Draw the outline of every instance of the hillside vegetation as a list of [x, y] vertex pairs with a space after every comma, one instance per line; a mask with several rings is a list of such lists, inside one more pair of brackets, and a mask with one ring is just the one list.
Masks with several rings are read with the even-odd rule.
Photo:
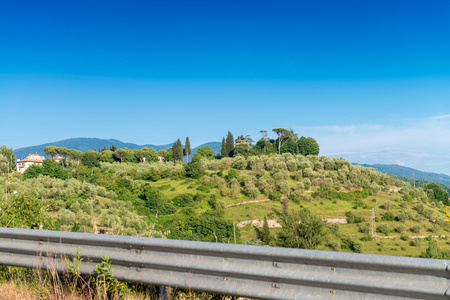
[[[281, 155], [240, 156], [217, 159], [197, 156], [192, 163], [185, 164], [170, 162], [162, 163], [100, 162], [98, 167], [88, 167], [75, 160], [68, 160], [63, 167], [48, 159], [43, 167], [30, 169], [22, 176], [16, 172], [8, 179], [4, 176], [0, 180], [2, 203], [1, 226], [30, 227], [42, 225], [47, 229], [92, 232], [103, 230], [108, 233], [206, 241], [323, 249], [328, 250], [418, 256], [428, 248], [428, 240], [435, 236], [439, 248], [446, 249], [449, 226], [446, 220], [445, 199], [439, 198], [438, 187], [412, 188], [410, 184], [370, 168], [352, 165], [348, 161], [320, 156], [285, 153]], [[310, 219], [318, 241], [306, 246], [292, 241], [300, 235], [301, 228], [294, 228]], [[9, 191], [8, 201], [5, 191]], [[372, 236], [374, 228], [377, 236]]]
[[[214, 157], [214, 151], [207, 146], [199, 149], [189, 163], [181, 163], [192, 152], [178, 140], [166, 151], [157, 152], [151, 148], [133, 150], [112, 146], [95, 151], [81, 151], [52, 146], [46, 147], [46, 155], [64, 157], [59, 163], [49, 158], [40, 166], [29, 167], [23, 175], [13, 171], [7, 157], [13, 158], [12, 150], [4, 146], [0, 148], [0, 168], [4, 173], [0, 177], [0, 226], [141, 236], [226, 243], [237, 243], [348, 252], [443, 258], [450, 258], [448, 236], [450, 229], [448, 218], [449, 193], [437, 183], [425, 182], [415, 188], [408, 182], [363, 166], [353, 165], [346, 160], [317, 155], [320, 149], [312, 138], [302, 138], [282, 144], [277, 140], [260, 140], [254, 146], [247, 137], [240, 136], [237, 145], [231, 137], [223, 138], [221, 155]], [[157, 292], [154, 287], [136, 286], [129, 283], [120, 283], [111, 276], [107, 284], [111, 289], [99, 289], [94, 277], [79, 278], [67, 273], [65, 283], [54, 282], [55, 274], [0, 266], [0, 282], [20, 282], [25, 282], [45, 298], [91, 299], [94, 294], [99, 299], [121, 299], [126, 295], [131, 299], [152, 298]], [[173, 290], [170, 295], [174, 299], [196, 298], [212, 299], [216, 296], [191, 291]], [[158, 156], [165, 158], [166, 162], [159, 162]]]

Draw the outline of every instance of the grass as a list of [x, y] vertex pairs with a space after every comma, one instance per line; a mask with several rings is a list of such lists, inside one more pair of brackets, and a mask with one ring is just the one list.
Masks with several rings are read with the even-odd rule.
[[[362, 241], [362, 252], [365, 253], [404, 256], [417, 256], [427, 248], [429, 242], [423, 241], [417, 245], [411, 245], [410, 241], [399, 240], [400, 234], [393, 229], [403, 223], [407, 230], [401, 234], [411, 236], [426, 236], [431, 235], [435, 236], [448, 235], [449, 226], [439, 227], [436, 232], [431, 231], [433, 224], [430, 220], [424, 217], [419, 217], [419, 219], [407, 220], [403, 222], [397, 221], [381, 221], [382, 216], [389, 211], [396, 217], [401, 212], [408, 211], [415, 218], [418, 213], [415, 208], [419, 203], [407, 203], [402, 200], [402, 196], [399, 192], [380, 193], [361, 199], [358, 206], [356, 201], [349, 201], [337, 199], [311, 199], [311, 193], [305, 192], [304, 195], [307, 200], [303, 200], [298, 203], [288, 201], [290, 209], [307, 208], [314, 214], [321, 218], [346, 219], [346, 212], [351, 211], [354, 215], [363, 217], [365, 222], [358, 224], [340, 224], [340, 229], [338, 235], [329, 235], [328, 240], [340, 243], [343, 236], [348, 236], [355, 241], [359, 241], [369, 234], [359, 232], [359, 226], [366, 222], [370, 224], [370, 234], [372, 217], [372, 208], [374, 208], [377, 219], [376, 226], [386, 224], [390, 231], [387, 235], [377, 232], [378, 241]], [[226, 205], [241, 203], [245, 201], [263, 199], [267, 199], [267, 196], [261, 193], [256, 199], [252, 199], [241, 192], [237, 198], [223, 197], [217, 187], [210, 188], [207, 193], [198, 191], [197, 188], [202, 185], [200, 181], [187, 179], [179, 180], [164, 179], [152, 184], [156, 187], [165, 187], [159, 191], [169, 198], [181, 193], [201, 193], [207, 195], [215, 195], [217, 199], [223, 200]], [[233, 219], [236, 223], [249, 220], [262, 220], [266, 215], [268, 219], [279, 219], [283, 209], [283, 199], [279, 201], [273, 201], [249, 203], [229, 207], [224, 210], [226, 219]], [[257, 239], [257, 230], [254, 225], [249, 224], [241, 229], [241, 238], [242, 242]], [[439, 217], [445, 217], [445, 210], [437, 208], [433, 203], [423, 203], [424, 207], [432, 211], [432, 219]], [[204, 211], [209, 207], [206, 203], [196, 204], [197, 211]], [[244, 176], [255, 175], [251, 170], [241, 170], [239, 175]], [[418, 232], [412, 232], [411, 228], [419, 223], [423, 228]], [[438, 240], [439, 247], [449, 247], [445, 240]], [[333, 250], [324, 243], [318, 249], [325, 250]], [[290, 186], [295, 187], [295, 181], [290, 178], [288, 181]], [[271, 228], [271, 232], [275, 235], [279, 229]], [[385, 203], [391, 204], [388, 210], [384, 208]], [[339, 251], [349, 251], [344, 248]], [[407, 208], [403, 207], [405, 202]]]

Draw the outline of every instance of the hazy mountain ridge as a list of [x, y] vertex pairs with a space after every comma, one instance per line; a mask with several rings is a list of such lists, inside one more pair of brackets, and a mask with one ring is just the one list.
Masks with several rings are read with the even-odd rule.
[[356, 164], [366, 167], [374, 168], [376, 171], [394, 176], [412, 178], [413, 178], [415, 173], [415, 179], [421, 179], [430, 181], [434, 182], [438, 182], [446, 185], [450, 185], [450, 176], [443, 174], [434, 173], [430, 172], [426, 172], [411, 168], [399, 165], [393, 164], [392, 165], [376, 164], [371, 165], [367, 164]]
[[[18, 159], [22, 159], [31, 154], [36, 154], [45, 155], [44, 148], [48, 146], [54, 146], [78, 150], [84, 152], [88, 150], [97, 150], [102, 148], [105, 146], [109, 149], [110, 146], [114, 144], [118, 149], [121, 148], [140, 149], [145, 147], [154, 149], [157, 151], [162, 150], [166, 150], [172, 146], [172, 144], [160, 145], [149, 144], [141, 145], [136, 144], [113, 139], [87, 138], [73, 138], [39, 145], [19, 148], [14, 150], [14, 153]], [[221, 146], [221, 142], [207, 142], [192, 149], [192, 153], [196, 153], [199, 147], [209, 146], [216, 154], [220, 153]]]

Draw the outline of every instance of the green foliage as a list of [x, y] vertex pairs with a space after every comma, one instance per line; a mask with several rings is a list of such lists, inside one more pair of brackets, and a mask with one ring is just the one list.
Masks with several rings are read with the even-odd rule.
[[386, 235], [390, 232], [390, 229], [387, 224], [383, 223], [384, 224], [379, 225], [376, 230], [378, 231], [376, 232], [380, 232]]
[[81, 159], [81, 164], [82, 162], [83, 166], [90, 168], [96, 167], [100, 167], [100, 162], [101, 154], [95, 151], [86, 151], [83, 155]]
[[190, 142], [189, 137], [186, 137], [185, 144], [184, 154], [187, 156], [186, 159], [186, 164], [189, 160], [189, 156], [192, 152]]
[[442, 189], [439, 185], [433, 182], [429, 183], [425, 184], [423, 188], [427, 193], [432, 201], [445, 203], [443, 204], [447, 205], [450, 205], [449, 194], [446, 190]]
[[278, 242], [280, 246], [292, 248], [315, 249], [321, 242], [323, 240], [326, 233], [324, 222], [319, 217], [315, 216], [307, 209], [302, 209], [298, 212], [292, 210], [286, 212], [280, 221], [282, 228], [281, 232], [278, 235]]
[[[136, 150], [128, 150], [123, 158], [123, 160], [121, 161], [126, 162], [136, 163], [138, 162], [138, 158], [136, 156]], [[140, 151], [139, 149], [138, 151]]]
[[[196, 214], [175, 218], [165, 225], [170, 228], [169, 238], [176, 239], [195, 240], [217, 242], [229, 242], [234, 240], [233, 222], [224, 218], [223, 213], [219, 210], [214, 211], [207, 211], [203, 214], [197, 215]], [[235, 228], [236, 238], [238, 241], [240, 237], [240, 232], [239, 228]]]
[[83, 259], [81, 256], [81, 249], [79, 246], [77, 249], [77, 253], [74, 255], [73, 260], [67, 259], [69, 258], [64, 258], [65, 265], [68, 270], [69, 270], [69, 274], [70, 274], [75, 277], [79, 277], [81, 274], [80, 269], [81, 271], [81, 264]]
[[450, 253], [449, 249], [443, 250], [439, 248], [436, 240], [432, 239], [429, 243], [428, 247], [425, 252], [421, 253], [420, 257], [424, 258], [441, 259], [450, 259]]
[[221, 147], [221, 157], [228, 157], [228, 153], [229, 154], [227, 150], [226, 142], [225, 137], [222, 138]]
[[6, 169], [8, 170], [8, 166], [10, 172], [13, 170], [15, 165], [16, 157], [12, 148], [5, 147], [7, 146], [5, 145], [4, 145], [0, 147], [0, 155], [1, 155], [5, 158], [6, 158], [7, 165]]
[[102, 151], [100, 159], [101, 162], [105, 162], [112, 163], [115, 161], [114, 156], [114, 152], [109, 150], [104, 150], [106, 151]]
[[281, 201], [282, 194], [280, 192], [276, 191], [271, 191], [269, 194], [269, 199], [275, 201]]
[[234, 178], [236, 179], [238, 178], [240, 173], [239, 170], [233, 169], [235, 168], [231, 168], [228, 170], [227, 179], [230, 180]]
[[172, 144], [173, 157], [175, 161], [182, 161], [183, 159], [183, 146], [180, 139], [178, 139]]
[[395, 217], [391, 212], [387, 212], [382, 216], [381, 220], [384, 221], [392, 221], [396, 218]]
[[262, 240], [264, 244], [269, 245], [272, 239], [271, 232], [270, 234], [270, 229], [268, 223], [266, 215], [264, 218], [263, 225], [261, 233], [261, 240]]
[[150, 186], [146, 186], [141, 196], [144, 201], [144, 205], [147, 209], [148, 213], [153, 214], [157, 213], [162, 215], [166, 215], [174, 213], [176, 209], [171, 202], [164, 198], [157, 190]]
[[16, 195], [4, 202], [3, 202], [0, 213], [0, 223], [1, 227], [14, 227], [27, 228], [38, 227], [45, 219], [50, 218], [45, 213], [44, 208], [46, 204], [34, 194], [25, 194], [21, 193]]
[[97, 276], [95, 279], [96, 295], [97, 299], [123, 299], [125, 295], [130, 293], [130, 292], [126, 283], [121, 283], [115, 278], [113, 274], [114, 268], [112, 268], [112, 263], [108, 255], [104, 255], [101, 262], [95, 266], [94, 270]]
[[187, 177], [197, 179], [203, 176], [205, 173], [201, 167], [201, 166], [200, 162], [196, 161], [193, 160], [193, 161], [183, 165], [185, 172], [185, 173]]
[[198, 159], [204, 158], [213, 159], [214, 157], [214, 151], [208, 146], [206, 146], [202, 148], [200, 146], [197, 151], [196, 156], [198, 156]]
[[341, 248], [344, 249], [348, 249], [352, 251], [357, 253], [361, 253], [362, 251], [362, 243], [358, 241], [354, 241], [354, 240], [347, 236], [341, 238]]
[[292, 137], [292, 133], [291, 131], [284, 128], [276, 128], [272, 130], [272, 131], [277, 134], [278, 138], [278, 154], [281, 154], [282, 141], [285, 140], [290, 140]]
[[23, 175], [23, 179], [25, 180], [38, 177], [39, 175], [43, 175], [64, 180], [70, 178], [70, 173], [62, 168], [56, 161], [49, 159], [45, 159], [42, 166], [32, 165], [25, 171]]
[[365, 218], [361, 216], [357, 216], [352, 213], [351, 211], [347, 211], [345, 214], [346, 216], [347, 222], [351, 224], [356, 223], [360, 223], [365, 222]]
[[234, 155], [234, 138], [230, 131], [229, 130], [226, 139], [226, 148], [227, 156], [229, 157], [233, 157]]
[[152, 169], [146, 172], [142, 173], [142, 179], [147, 180], [149, 180], [155, 182], [159, 180], [160, 180], [161, 177], [159, 171], [155, 169]]
[[410, 228], [411, 232], [415, 233], [419, 233], [421, 230], [422, 228], [423, 227], [418, 224], [414, 225], [414, 226]]
[[318, 155], [320, 150], [319, 146], [315, 139], [314, 139], [310, 137], [307, 138], [303, 136], [298, 140], [297, 144], [298, 148], [298, 152], [303, 155]]
[[249, 144], [247, 142], [243, 141], [243, 142], [236, 143], [235, 150], [235, 155], [241, 155], [245, 156], [249, 154], [251, 149]]
[[146, 162], [152, 163], [150, 162], [159, 162], [159, 158], [157, 153], [155, 149], [151, 148], [147, 149], [148, 148], [144, 148], [141, 150], [145, 151], [145, 154]]
[[289, 153], [294, 154], [298, 153], [298, 148], [297, 143], [293, 140], [288, 140], [281, 146], [280, 153]]
[[173, 204], [178, 207], [188, 207], [194, 205], [194, 198], [192, 194], [191, 194], [183, 193], [185, 194], [180, 194], [176, 196], [173, 198], [172, 199]]
[[121, 149], [118, 149], [114, 151], [114, 155], [115, 159], [121, 162], [123, 162], [123, 160], [125, 156], [129, 150], [130, 149], [123, 148], [119, 148]]

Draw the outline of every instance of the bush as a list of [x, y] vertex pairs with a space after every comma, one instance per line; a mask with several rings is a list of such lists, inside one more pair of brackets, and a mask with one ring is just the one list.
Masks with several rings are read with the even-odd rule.
[[401, 224], [402, 225], [400, 225], [394, 228], [396, 229], [394, 229], [397, 233], [402, 234], [404, 231], [405, 233], [406, 227], [406, 226]]
[[360, 216], [356, 216], [350, 211], [348, 211], [344, 214], [346, 215], [347, 222], [351, 224], [354, 223], [360, 223], [365, 221], [364, 217]]
[[410, 228], [411, 232], [418, 233], [421, 231], [422, 227], [419, 225], [418, 224], [414, 225], [411, 229]]
[[396, 218], [395, 217], [391, 212], [388, 212], [384, 214], [381, 219], [383, 221], [392, 221]]
[[282, 196], [280, 192], [276, 191], [271, 191], [269, 194], [269, 199], [272, 200], [277, 201], [281, 201], [281, 196]]
[[391, 231], [390, 230], [387, 224], [381, 224], [381, 225], [377, 227], [377, 232], [380, 232], [386, 234], [384, 235], [389, 235], [387, 234]]
[[190, 194], [184, 193], [186, 194], [182, 194], [175, 196], [172, 200], [173, 204], [178, 207], [183, 207], [192, 206], [194, 203], [194, 197]]
[[418, 238], [414, 238], [416, 239], [412, 239], [410, 242], [410, 246], [415, 246], [419, 247], [421, 244], [421, 240]]
[[338, 223], [332, 223], [330, 227], [331, 231], [335, 234], [337, 234], [339, 232], [340, 226]]
[[228, 172], [227, 179], [230, 180], [234, 178], [237, 179], [239, 177], [240, 173], [237, 169], [234, 169], [232, 168], [228, 170]]
[[250, 198], [255, 199], [259, 196], [259, 189], [255, 187], [252, 187], [248, 189], [247, 193]]
[[370, 225], [369, 223], [365, 223], [364, 225], [358, 227], [359, 232], [367, 234], [370, 232]]
[[205, 174], [205, 173], [201, 167], [201, 164], [198, 162], [189, 162], [191, 163], [184, 164], [184, 168], [186, 176], [192, 178], [199, 178]]
[[398, 221], [405, 222], [407, 220], [411, 219], [411, 216], [409, 212], [407, 211], [403, 212], [400, 212], [395, 219]]

